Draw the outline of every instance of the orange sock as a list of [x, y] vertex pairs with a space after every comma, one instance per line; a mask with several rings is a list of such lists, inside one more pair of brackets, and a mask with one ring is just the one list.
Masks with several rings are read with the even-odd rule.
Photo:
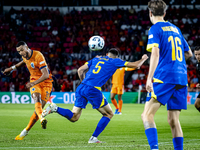
[[121, 112], [122, 108], [123, 100], [118, 100], [119, 104], [119, 112]]
[[26, 129], [28, 132], [37, 121], [39, 119], [35, 112], [34, 112], [31, 117], [29, 122], [26, 128]]
[[117, 110], [118, 108], [118, 107], [116, 99], [112, 100], [111, 101]]
[[43, 110], [42, 109], [42, 104], [40, 102], [36, 102], [38, 103], [35, 103], [35, 109], [36, 113], [41, 121], [42, 115], [41, 117], [42, 113]]

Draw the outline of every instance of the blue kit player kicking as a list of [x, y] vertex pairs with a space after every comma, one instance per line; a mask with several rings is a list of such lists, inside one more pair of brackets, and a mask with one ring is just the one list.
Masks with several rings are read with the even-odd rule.
[[148, 142], [150, 146], [151, 150], [158, 150], [158, 139], [156, 126], [154, 120], [154, 116], [158, 109], [163, 105], [167, 104], [168, 116], [168, 122], [171, 128], [171, 133], [172, 131], [174, 150], [183, 150], [183, 134], [181, 126], [179, 120], [179, 116], [181, 109], [187, 109], [187, 77], [186, 60], [191, 57], [192, 57], [192, 53], [179, 28], [169, 22], [164, 21], [164, 17], [166, 13], [167, 6], [163, 0], [151, 0], [148, 4], [149, 12], [149, 16], [153, 26], [150, 28], [148, 38], [147, 51], [151, 51], [150, 66], [148, 76], [146, 84], [146, 89], [149, 93], [148, 92], [147, 98], [142, 116], [142, 118]]
[[[49, 113], [56, 112], [62, 116], [63, 116], [69, 120], [69, 121], [74, 122], [78, 121], [82, 112], [82, 109], [86, 107], [86, 106], [89, 101], [92, 105], [94, 109], [98, 110], [103, 116], [100, 120], [92, 136], [89, 140], [88, 143], [102, 143], [97, 138], [102, 131], [103, 131], [110, 121], [110, 120], [113, 116], [113, 113], [111, 108], [101, 91], [101, 86], [103, 86], [107, 81], [115, 72], [117, 69], [123, 67], [138, 68], [145, 62], [148, 57], [147, 55], [143, 55], [141, 59], [135, 62], [127, 62], [117, 58], [119, 54], [118, 50], [116, 48], [112, 48], [108, 51], [108, 55], [105, 57], [96, 57], [89, 61], [78, 69], [78, 73], [79, 77], [82, 82], [81, 83], [77, 88], [75, 93], [76, 99], [74, 106], [72, 110], [61, 108], [57, 106], [53, 103], [48, 106], [43, 112], [43, 116], [45, 116], [49, 114]], [[89, 70], [88, 71], [85, 76], [84, 72], [87, 70]]]

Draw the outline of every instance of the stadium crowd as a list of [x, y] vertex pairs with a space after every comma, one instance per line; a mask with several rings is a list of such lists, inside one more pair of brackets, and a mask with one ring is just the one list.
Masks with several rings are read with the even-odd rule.
[[[50, 70], [57, 80], [58, 83], [53, 90], [58, 91], [74, 91], [76, 86], [79, 82], [77, 73], [77, 69], [87, 61], [94, 57], [103, 53], [105, 56], [107, 49], [114, 47], [119, 47], [122, 59], [134, 61], [139, 59], [147, 51], [145, 50], [148, 36], [148, 31], [151, 25], [148, 15], [148, 10], [135, 11], [133, 7], [130, 9], [107, 10], [103, 9], [100, 11], [85, 9], [78, 11], [74, 9], [69, 13], [65, 14], [60, 13], [59, 9], [55, 10], [46, 8], [41, 10], [26, 9], [22, 9], [19, 11], [12, 8], [9, 12], [4, 15], [0, 16], [0, 63], [1, 71], [19, 62], [21, 59], [17, 52], [15, 47], [17, 42], [21, 40], [25, 41], [31, 49], [40, 51], [44, 54]], [[191, 47], [200, 44], [200, 9], [177, 8], [169, 6], [166, 18], [165, 19], [177, 25], [181, 30], [183, 35]], [[0, 79], [0, 91], [28, 91], [25, 88], [25, 84], [29, 79], [29, 73], [25, 66], [20, 69], [13, 71], [11, 75], [5, 76], [1, 74]], [[145, 84], [148, 71], [148, 62], [138, 70], [132, 71], [130, 75], [132, 77], [125, 82], [125, 91], [137, 91], [140, 84], [145, 91]], [[188, 66], [188, 73], [189, 91], [195, 91], [198, 80], [195, 67], [196, 61], [194, 58], [187, 62]], [[94, 35], [101, 35], [105, 40], [105, 46], [103, 50], [98, 52], [90, 52], [88, 45], [88, 39]], [[103, 86], [103, 91], [110, 91], [110, 83], [108, 83]]]

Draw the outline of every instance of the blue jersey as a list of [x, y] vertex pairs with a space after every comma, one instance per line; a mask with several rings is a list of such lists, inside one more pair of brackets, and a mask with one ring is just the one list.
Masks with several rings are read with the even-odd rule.
[[160, 50], [159, 54], [160, 54], [158, 65], [155, 71], [154, 76], [154, 81], [162, 83], [169, 83], [174, 84], [187, 85], [187, 71], [185, 59], [184, 54], [185, 51], [189, 51], [191, 49], [190, 48], [184, 38], [179, 28], [169, 22], [161, 21], [163, 22], [158, 22], [151, 27], [148, 34], [148, 38], [147, 51], [151, 51], [153, 47], [158, 47]]
[[88, 68], [89, 66], [89, 70], [86, 74], [86, 76], [82, 82], [83, 83], [87, 85], [99, 87], [103, 86], [111, 76], [115, 73], [116, 69], [120, 68], [121, 67], [125, 67], [125, 66], [128, 62], [122, 60], [118, 58], [110, 58], [107, 56], [105, 57], [99, 57], [94, 58], [91, 60], [87, 62]]

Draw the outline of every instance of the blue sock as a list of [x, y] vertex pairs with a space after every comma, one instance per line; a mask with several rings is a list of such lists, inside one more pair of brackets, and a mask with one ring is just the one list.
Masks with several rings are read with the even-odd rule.
[[98, 136], [105, 128], [110, 121], [111, 120], [107, 117], [103, 116], [100, 120], [99, 123], [98, 123], [96, 128], [92, 136], [97, 137], [98, 137]]
[[158, 149], [158, 142], [157, 129], [155, 128], [148, 128], [150, 129], [146, 129], [145, 132], [145, 133], [147, 137], [147, 139], [151, 149]]
[[174, 150], [183, 150], [183, 139], [185, 138], [181, 137], [177, 137], [173, 138], [173, 140]]
[[73, 117], [73, 114], [71, 110], [67, 109], [65, 109], [58, 107], [57, 109], [57, 113], [63, 116], [69, 120]]

